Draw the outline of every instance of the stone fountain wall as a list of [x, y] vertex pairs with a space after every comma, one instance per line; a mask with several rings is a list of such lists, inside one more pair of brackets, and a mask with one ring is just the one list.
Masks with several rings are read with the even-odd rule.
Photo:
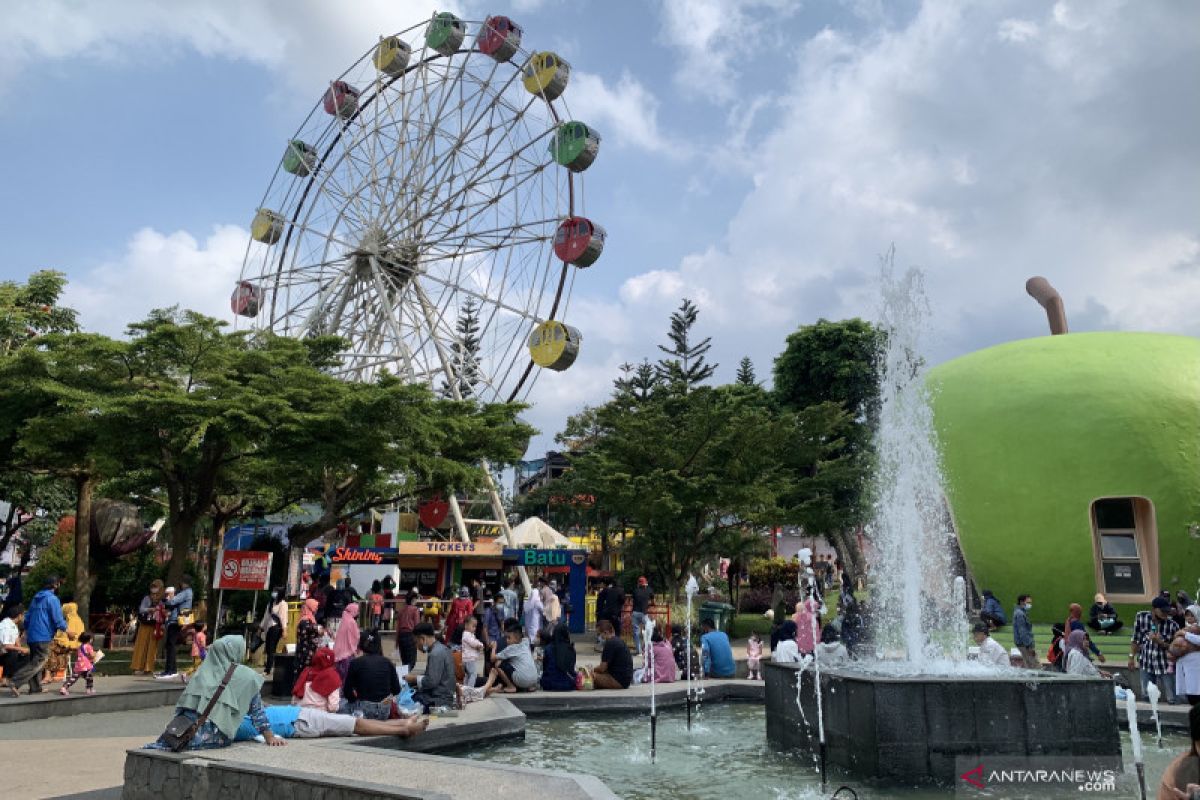
[[[1043, 672], [1017, 672], [1000, 675], [890, 677], [843, 668], [822, 671], [822, 696], [829, 767], [862, 778], [890, 781], [952, 783], [959, 777], [960, 758], [985, 760], [989, 756], [1067, 756], [1079, 766], [1121, 763], [1116, 706], [1111, 681]], [[797, 665], [764, 662], [767, 736], [775, 747], [817, 751], [817, 713], [813, 671], [801, 672]], [[801, 710], [797, 703], [796, 677], [801, 679]]]

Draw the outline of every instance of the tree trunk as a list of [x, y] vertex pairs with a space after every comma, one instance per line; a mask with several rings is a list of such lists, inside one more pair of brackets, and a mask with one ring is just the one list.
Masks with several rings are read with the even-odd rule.
[[[171, 555], [167, 573], [167, 584], [178, 587], [181, 580], [185, 575], [190, 550], [199, 516], [185, 515], [172, 513], [169, 517]], [[198, 585], [194, 590], [199, 600]], [[201, 579], [197, 584], [204, 584]]]
[[90, 600], [95, 581], [90, 569], [90, 529], [94, 483], [93, 476], [84, 474], [76, 477], [75, 482], [77, 494], [74, 540], [75, 601], [78, 605], [79, 615], [85, 622], [89, 619], [90, 607]]
[[835, 547], [843, 561], [845, 570], [849, 573], [852, 581], [857, 581], [865, 572], [864, 556], [858, 547], [858, 543], [853, 531], [838, 530], [832, 536]]

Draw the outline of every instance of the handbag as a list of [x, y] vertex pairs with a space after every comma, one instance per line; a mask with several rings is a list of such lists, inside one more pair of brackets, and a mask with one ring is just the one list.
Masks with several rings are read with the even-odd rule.
[[227, 670], [219, 686], [201, 714], [195, 720], [184, 714], [177, 714], [167, 726], [160, 738], [170, 751], [179, 752], [186, 749], [200, 727], [204, 725], [216, 703], [227, 686], [238, 665], [233, 663]]
[[253, 654], [264, 645], [264, 641], [259, 631], [256, 630], [252, 635], [249, 645], [249, 652]]

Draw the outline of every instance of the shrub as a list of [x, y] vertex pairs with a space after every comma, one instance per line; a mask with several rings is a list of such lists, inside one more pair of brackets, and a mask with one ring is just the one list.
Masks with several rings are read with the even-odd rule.
[[[745, 613], [761, 614], [770, 609], [773, 596], [773, 589], [764, 586], [751, 588], [742, 592], [739, 599], [739, 613]], [[785, 601], [789, 610], [794, 609], [796, 604], [799, 600], [799, 592], [795, 587], [784, 592]]]
[[749, 583], [752, 588], [765, 588], [771, 591], [777, 583], [783, 585], [786, 590], [789, 586], [794, 589], [798, 586], [799, 562], [778, 557], [767, 559], [756, 559], [751, 562], [749, 570]]

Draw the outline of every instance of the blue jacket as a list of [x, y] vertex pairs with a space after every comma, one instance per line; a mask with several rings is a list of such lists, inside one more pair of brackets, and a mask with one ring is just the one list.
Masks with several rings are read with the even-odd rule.
[[193, 595], [191, 587], [182, 590], [169, 600], [165, 601], [168, 611], [168, 623], [174, 623], [177, 621], [181, 611], [188, 611], [192, 608], [193, 602]]
[[984, 614], [992, 615], [1003, 623], [1007, 623], [1007, 618], [998, 600], [994, 597], [989, 597], [984, 602], [982, 610]]
[[1014, 644], [1018, 647], [1034, 647], [1034, 642], [1033, 627], [1029, 620], [1025, 609], [1021, 606], [1017, 606], [1014, 611], [1013, 618], [1013, 634]]
[[61, 602], [53, 591], [49, 589], [42, 589], [34, 598], [27, 609], [25, 618], [27, 643], [46, 643], [52, 641], [55, 631], [65, 631], [67, 627], [62, 611]]

